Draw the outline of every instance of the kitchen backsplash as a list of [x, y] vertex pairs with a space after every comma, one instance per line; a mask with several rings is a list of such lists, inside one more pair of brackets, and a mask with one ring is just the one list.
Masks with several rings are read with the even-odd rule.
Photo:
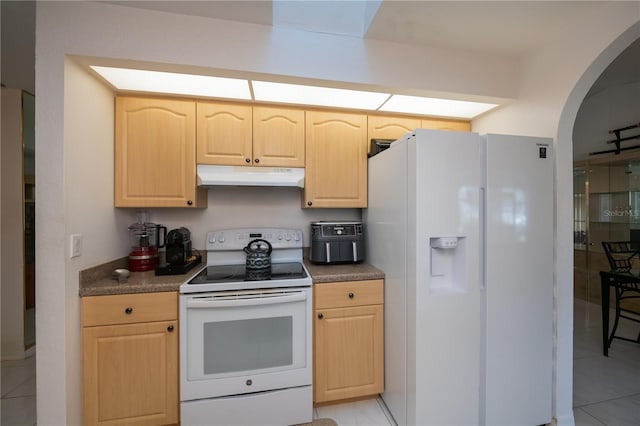
[[[361, 220], [361, 209], [301, 209], [302, 190], [297, 188], [263, 187], [214, 187], [209, 189], [208, 200], [208, 208], [204, 209], [153, 208], [145, 209], [149, 214], [149, 221], [166, 226], [168, 230], [182, 226], [187, 227], [191, 232], [192, 245], [196, 249], [203, 249], [207, 231], [229, 228], [255, 227], [277, 227], [302, 229], [304, 236], [304, 247], [310, 246], [310, 222], [321, 220]], [[131, 223], [135, 223], [137, 209], [122, 209], [130, 212]], [[128, 238], [127, 229], [122, 230], [122, 239]]]

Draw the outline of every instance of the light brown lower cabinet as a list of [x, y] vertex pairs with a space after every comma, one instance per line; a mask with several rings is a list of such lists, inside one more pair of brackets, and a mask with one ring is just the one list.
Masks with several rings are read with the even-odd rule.
[[370, 280], [314, 284], [314, 402], [318, 403], [376, 395], [384, 391], [383, 298], [383, 280]]
[[178, 364], [178, 344], [177, 295], [174, 291], [166, 293], [86, 297], [82, 299], [83, 313], [83, 341], [84, 425], [160, 425], [175, 424], [179, 423]]

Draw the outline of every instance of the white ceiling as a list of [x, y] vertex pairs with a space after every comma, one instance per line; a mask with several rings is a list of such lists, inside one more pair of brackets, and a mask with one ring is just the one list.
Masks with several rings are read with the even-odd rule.
[[[126, 6], [182, 14], [282, 27], [296, 28], [308, 31], [339, 34], [400, 43], [459, 50], [491, 55], [522, 57], [562, 36], [563, 30], [589, 14], [597, 14], [600, 8], [612, 1], [494, 1], [356, 0], [237, 0], [233, 1], [206, 0], [202, 1], [108, 1]], [[590, 95], [611, 86], [640, 81], [640, 39], [616, 59], [593, 86]]]
[[515, 56], [522, 56], [549, 43], [563, 31], [571, 22], [587, 13], [594, 13], [601, 6], [600, 2], [558, 1], [384, 1], [366, 36], [368, 38], [437, 47], [467, 50], [488, 54]]
[[459, 49], [498, 55], [521, 56], [550, 42], [575, 20], [596, 12], [606, 1], [407, 1], [396, 0], [338, 1], [332, 0], [310, 1], [269, 0], [252, 1], [239, 0], [235, 1], [110, 1], [126, 6], [190, 15], [285, 27], [294, 27], [311, 31], [361, 36], [365, 38], [451, 49]]
[[[391, 0], [345, 1], [326, 0], [322, 1], [250, 0], [220, 1], [216, 0], [184, 1], [152, 1], [105, 1], [108, 3], [174, 13], [245, 22], [264, 25], [291, 26], [310, 31], [331, 32], [373, 39], [451, 49], [458, 49], [496, 55], [522, 56], [548, 43], [586, 14], [597, 14], [600, 7], [611, 1], [413, 1]], [[33, 69], [35, 1], [10, 2], [2, 1], [2, 62], [9, 65], [2, 67], [2, 81], [12, 87], [21, 87], [33, 91]], [[640, 42], [635, 42], [616, 60], [594, 85], [591, 94], [610, 86], [640, 81]], [[20, 46], [20, 51], [30, 61], [17, 61], [12, 46]]]

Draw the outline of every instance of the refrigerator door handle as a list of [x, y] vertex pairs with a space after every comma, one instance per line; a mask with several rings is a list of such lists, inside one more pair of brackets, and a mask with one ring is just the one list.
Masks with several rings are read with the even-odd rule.
[[480, 266], [481, 277], [480, 282], [480, 290], [486, 290], [487, 281], [486, 272], [486, 249], [487, 251], [486, 243], [487, 213], [485, 209], [486, 201], [486, 189], [482, 186], [479, 190], [479, 204], [480, 242], [479, 241], [481, 257], [480, 258], [481, 265]]

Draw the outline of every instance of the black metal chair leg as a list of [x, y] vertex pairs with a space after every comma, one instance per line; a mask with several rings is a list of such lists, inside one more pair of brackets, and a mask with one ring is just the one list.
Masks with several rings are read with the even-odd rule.
[[616, 293], [615, 300], [615, 318], [612, 330], [609, 339], [608, 343], [610, 347], [615, 336], [615, 333], [617, 329], [620, 317], [621, 310], [620, 305], [620, 293], [621, 293], [619, 289], [616, 289], [615, 292]]

